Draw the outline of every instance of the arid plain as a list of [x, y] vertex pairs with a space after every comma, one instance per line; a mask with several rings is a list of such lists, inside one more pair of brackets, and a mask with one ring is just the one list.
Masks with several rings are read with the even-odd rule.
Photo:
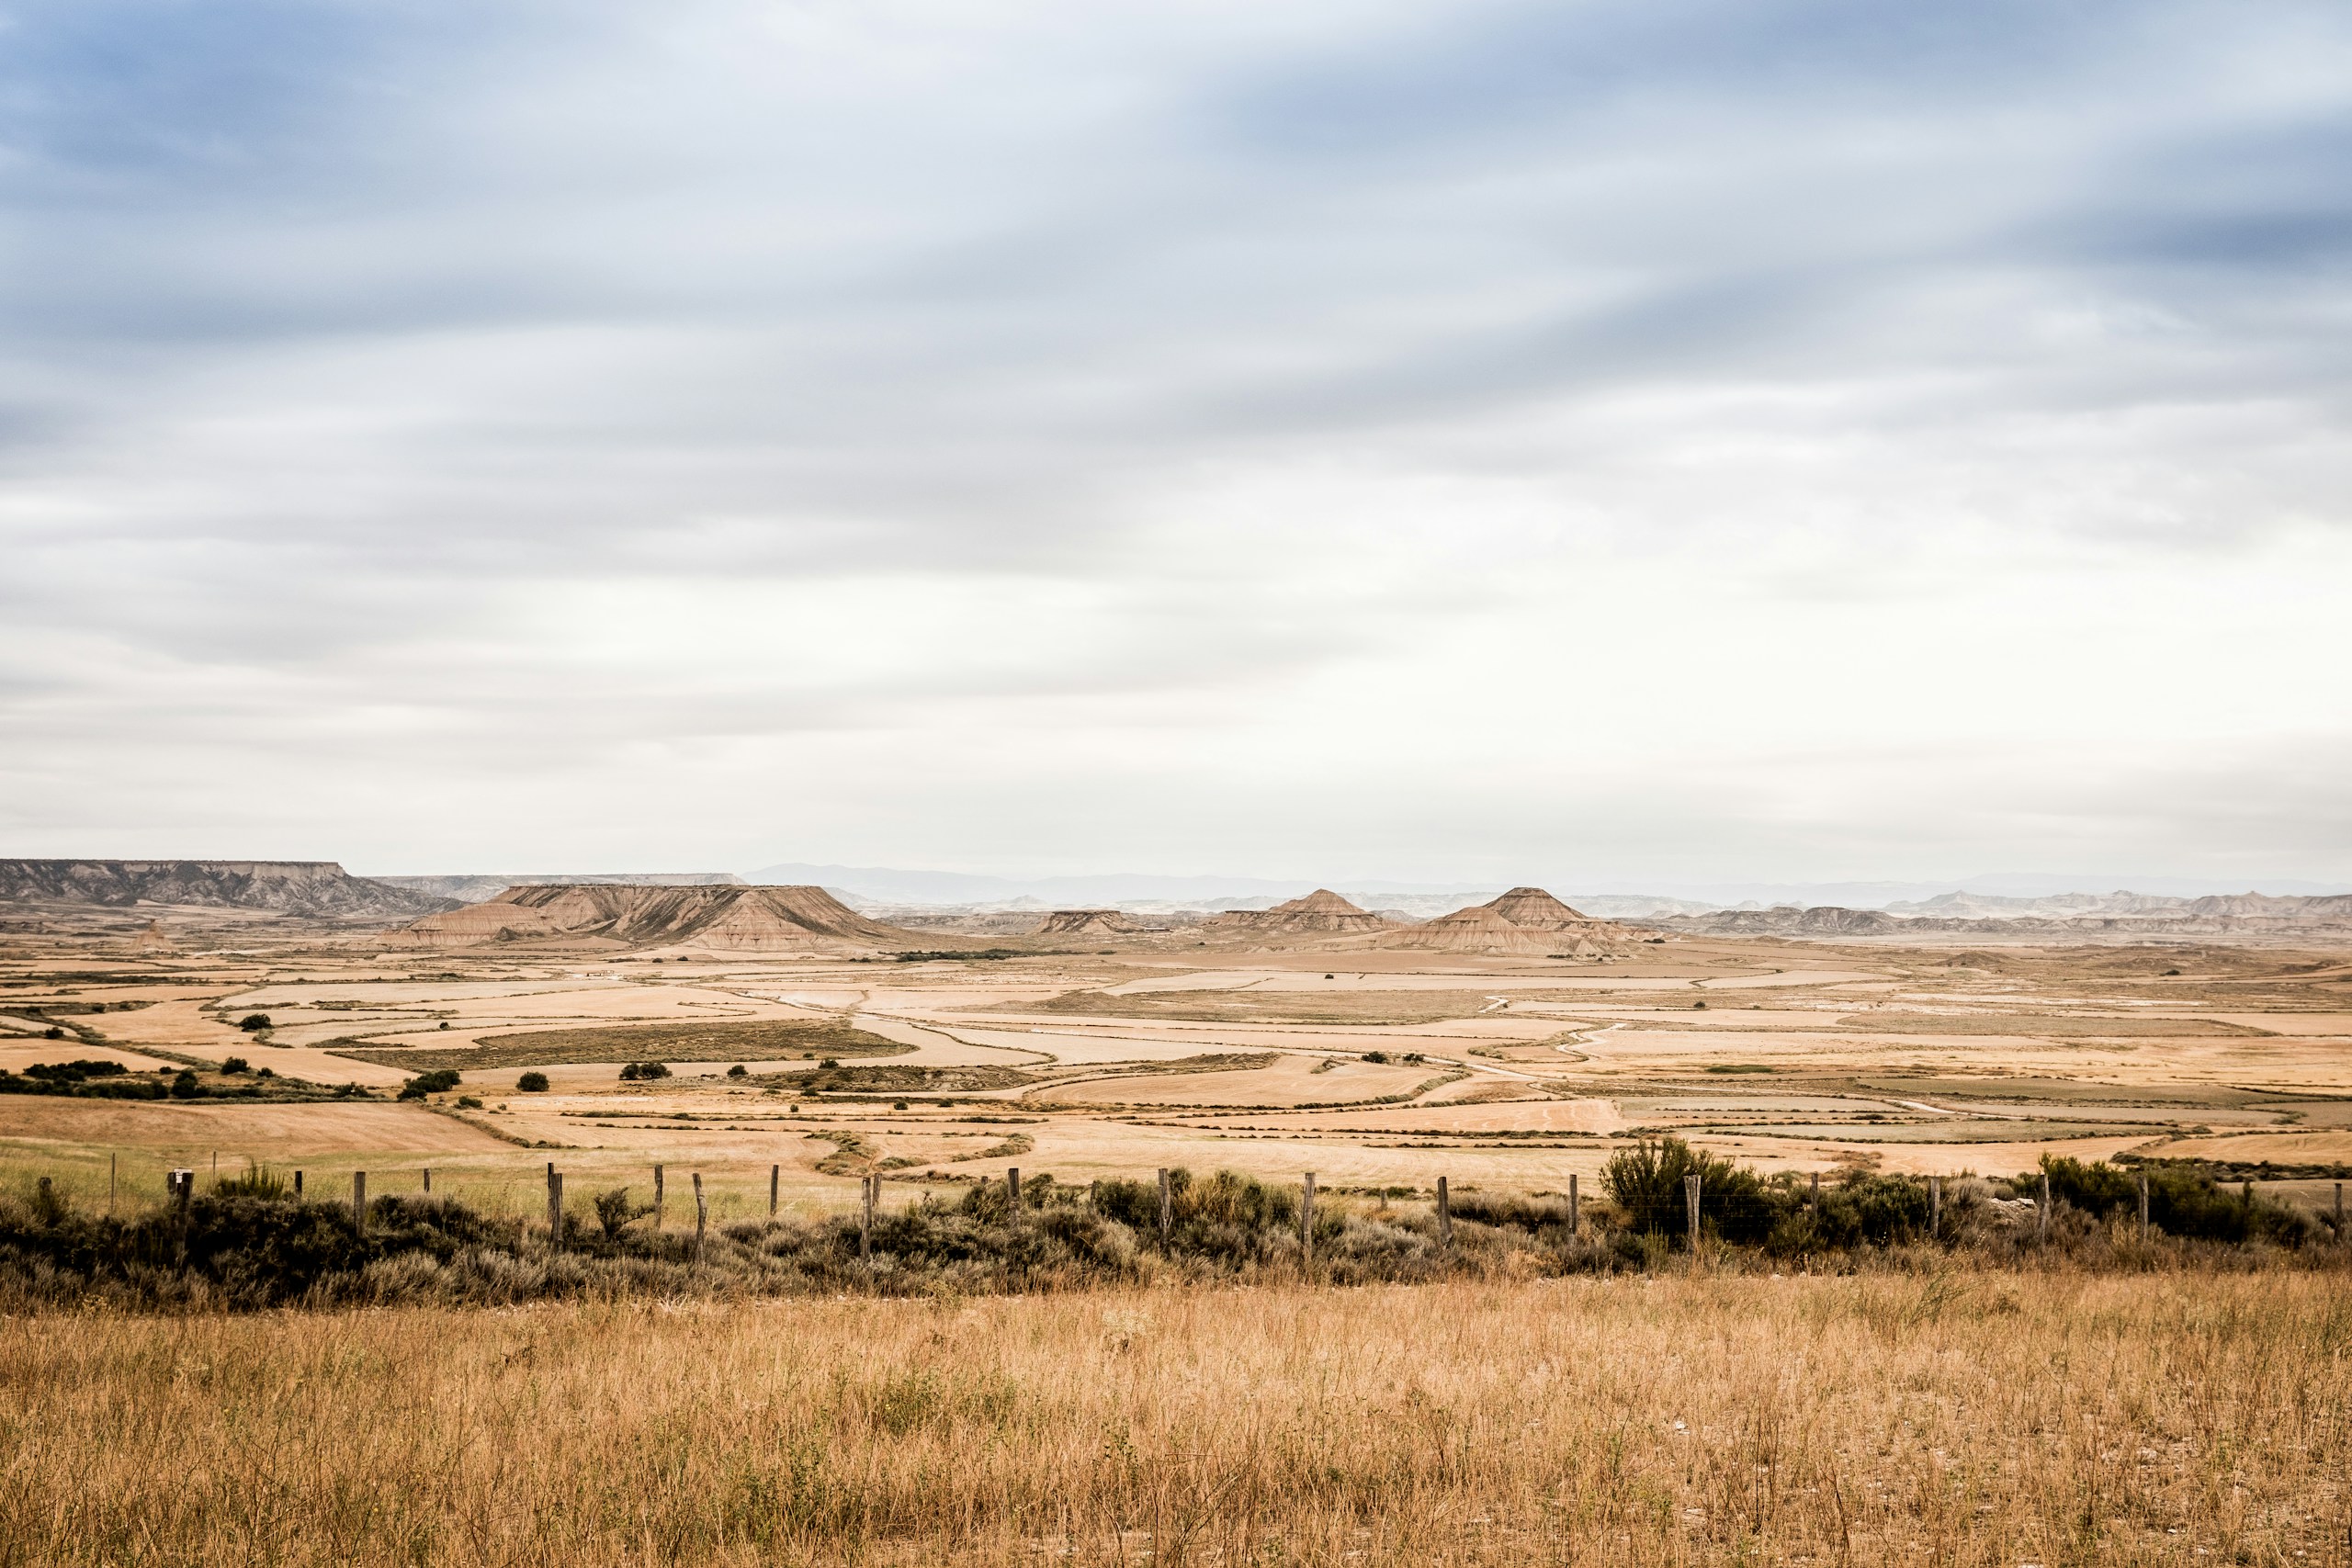
[[[286, 1080], [370, 1090], [366, 1098], [135, 1102], [0, 1096], [0, 1149], [92, 1193], [109, 1179], [144, 1195], [166, 1168], [270, 1164], [336, 1182], [363, 1168], [379, 1192], [424, 1182], [499, 1210], [537, 1203], [546, 1164], [577, 1173], [572, 1189], [649, 1182], [653, 1163], [704, 1175], [718, 1217], [765, 1211], [772, 1167], [787, 1209], [849, 1205], [865, 1174], [882, 1174], [888, 1201], [1021, 1168], [1073, 1182], [1185, 1166], [1293, 1180], [1312, 1170], [1326, 1190], [1425, 1193], [1442, 1173], [1462, 1187], [1555, 1192], [1642, 1134], [1668, 1131], [1758, 1169], [2015, 1174], [2051, 1151], [2091, 1160], [2124, 1153], [2220, 1162], [2316, 1203], [2332, 1168], [2352, 1162], [2352, 953], [2267, 945], [1883, 945], [1639, 936], [1605, 959], [1395, 951], [1347, 937], [1093, 933], [1074, 952], [1051, 939], [909, 959], [875, 951], [765, 954], [554, 942], [415, 948], [382, 935], [249, 932], [221, 946], [85, 932], [19, 938], [0, 970], [0, 1067], [18, 1068], [67, 1053], [146, 1071], [243, 1059]], [[415, 1075], [454, 1067], [460, 1082], [419, 1100], [392, 1098]], [[625, 1082], [625, 1064], [659, 1060], [670, 1077]]]

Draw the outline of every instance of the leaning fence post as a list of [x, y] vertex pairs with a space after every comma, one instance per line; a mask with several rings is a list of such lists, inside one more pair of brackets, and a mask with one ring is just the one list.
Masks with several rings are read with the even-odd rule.
[[1569, 1177], [1568, 1197], [1569, 1202], [1569, 1231], [1572, 1238], [1580, 1233], [1580, 1201], [1578, 1177], [1573, 1173]]
[[1304, 1173], [1301, 1213], [1301, 1235], [1303, 1254], [1306, 1261], [1311, 1263], [1315, 1194], [1315, 1174], [1311, 1171]]
[[2144, 1244], [2148, 1239], [2150, 1225], [2150, 1186], [2147, 1172], [2143, 1169], [2138, 1173], [2138, 1220], [2139, 1238]]
[[2051, 1181], [2048, 1172], [2044, 1170], [2040, 1179], [2040, 1197], [2038, 1206], [2038, 1239], [2046, 1241], [2049, 1233], [2052, 1202]]
[[367, 1222], [366, 1171], [355, 1171], [353, 1180], [353, 1211], [356, 1223], [364, 1229]]
[[1940, 1240], [1941, 1180], [1939, 1177], [1930, 1176], [1929, 1180], [1930, 1215], [1930, 1240]]
[[704, 1255], [707, 1222], [707, 1207], [701, 1173], [696, 1171], [692, 1178], [696, 1214], [695, 1254], [697, 1264], [701, 1261]]
[[1436, 1181], [1436, 1213], [1439, 1244], [1449, 1250], [1452, 1245], [1452, 1231], [1447, 1178], [1442, 1174]]
[[780, 1165], [772, 1165], [768, 1213], [771, 1219], [775, 1218], [778, 1213], [780, 1186]]
[[665, 1201], [664, 1167], [659, 1163], [653, 1166], [654, 1204], [654, 1229], [658, 1232], [662, 1230]]
[[878, 1177], [869, 1175], [862, 1179], [862, 1209], [860, 1227], [860, 1255], [862, 1260], [871, 1260], [871, 1237], [876, 1202], [876, 1188], [878, 1183]]
[[1690, 1247], [1694, 1256], [1698, 1251], [1700, 1240], [1700, 1215], [1702, 1179], [1698, 1174], [1686, 1175], [1685, 1183], [1689, 1231]]
[[1159, 1208], [1159, 1228], [1163, 1246], [1170, 1238], [1172, 1228], [1172, 1196], [1170, 1171], [1165, 1167], [1158, 1169]]

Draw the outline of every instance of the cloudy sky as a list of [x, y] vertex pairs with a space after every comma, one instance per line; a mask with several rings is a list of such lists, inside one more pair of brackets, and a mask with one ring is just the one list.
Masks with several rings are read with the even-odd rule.
[[753, 868], [780, 859], [1044, 874], [1118, 871], [1632, 886], [2081, 870], [2272, 882], [2352, 879], [2352, 17], [2339, 3], [1312, 0], [1123, 5], [696, 0], [0, 0], [0, 853], [322, 856], [371, 870]]

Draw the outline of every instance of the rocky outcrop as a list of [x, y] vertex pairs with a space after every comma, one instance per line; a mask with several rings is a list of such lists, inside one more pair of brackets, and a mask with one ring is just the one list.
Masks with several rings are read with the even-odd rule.
[[1631, 953], [1639, 939], [1629, 928], [1583, 915], [1538, 887], [1517, 886], [1488, 903], [1458, 910], [1387, 938], [1381, 945], [1396, 949], [1528, 956], [1568, 957], [1595, 960]]
[[924, 936], [862, 917], [820, 887], [725, 886], [653, 886], [605, 883], [539, 885], [509, 888], [494, 898], [417, 921], [396, 935], [401, 944], [436, 947], [468, 946], [492, 942], [591, 942], [631, 947], [679, 946], [715, 952], [767, 953], [859, 953], [939, 945], [934, 936]]
[[1375, 932], [1390, 929], [1390, 922], [1360, 908], [1331, 890], [1319, 889], [1309, 895], [1261, 910], [1230, 909], [1204, 922], [1204, 928], [1266, 935], [1329, 935]]
[[1106, 936], [1137, 934], [1148, 929], [1132, 920], [1124, 911], [1114, 908], [1098, 909], [1069, 909], [1051, 911], [1037, 923], [1032, 933], [1040, 936]]
[[338, 863], [176, 860], [0, 860], [0, 901], [117, 908], [144, 905], [252, 909], [300, 917], [335, 919], [405, 918], [454, 908], [455, 900], [349, 874]]

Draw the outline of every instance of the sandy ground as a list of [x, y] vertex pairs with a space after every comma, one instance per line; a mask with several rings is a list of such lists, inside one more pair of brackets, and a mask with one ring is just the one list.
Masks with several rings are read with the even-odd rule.
[[[64, 944], [0, 953], [0, 1067], [98, 1055], [153, 1067], [148, 1050], [213, 1062], [236, 1054], [289, 1077], [368, 1086], [376, 1099], [323, 1105], [150, 1104], [0, 1096], [0, 1162], [16, 1172], [203, 1156], [422, 1176], [426, 1165], [501, 1201], [527, 1202], [549, 1159], [588, 1181], [644, 1182], [653, 1164], [707, 1170], [731, 1213], [763, 1208], [770, 1166], [784, 1204], [845, 1204], [855, 1175], [818, 1170], [849, 1134], [889, 1159], [892, 1194], [1019, 1168], [1080, 1180], [1180, 1165], [1363, 1186], [1429, 1186], [1441, 1172], [1464, 1184], [1556, 1190], [1571, 1173], [1589, 1180], [1626, 1140], [1667, 1130], [1764, 1168], [2018, 1171], [2050, 1152], [2091, 1159], [2120, 1151], [2303, 1165], [2352, 1164], [2352, 974], [2343, 955], [2244, 950], [1818, 948], [1790, 942], [1679, 941], [1629, 964], [1602, 966], [1394, 952], [1125, 953], [972, 964], [862, 964], [830, 958], [658, 964], [601, 954], [376, 953], [358, 944], [272, 952], [257, 928], [239, 955], [133, 957]], [[389, 1099], [409, 1072], [341, 1055], [354, 1044], [450, 1049], [528, 1030], [790, 1018], [839, 1020], [913, 1048], [889, 1064], [931, 1069], [1015, 1068], [1021, 1084], [804, 1103], [729, 1085], [723, 1062], [674, 1061], [670, 1081], [624, 1087], [614, 1063], [552, 1065], [547, 1094], [522, 1094], [519, 1067], [468, 1070], [459, 1091], [486, 1102], [464, 1120]], [[1092, 992], [1153, 1001], [1154, 1017], [1101, 1016], [1041, 1004]], [[1211, 1072], [1153, 1071], [1187, 1057], [1272, 1052], [1274, 1063]], [[1409, 1023], [1376, 1021], [1436, 1006], [1450, 1015]], [[1239, 998], [1274, 1016], [1221, 1020]], [[1373, 1021], [1285, 1020], [1299, 1008]], [[263, 1035], [234, 1027], [256, 1010], [273, 1021]], [[808, 1062], [750, 1062], [752, 1071], [808, 1068]]]

